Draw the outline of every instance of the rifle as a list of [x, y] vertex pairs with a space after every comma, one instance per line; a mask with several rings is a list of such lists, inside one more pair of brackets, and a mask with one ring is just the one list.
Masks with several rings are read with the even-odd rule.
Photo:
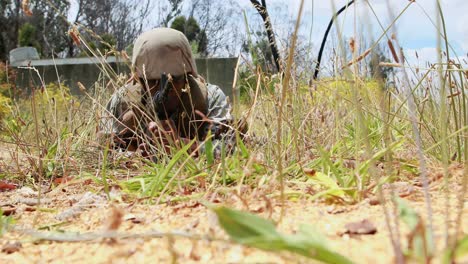
[[157, 115], [160, 120], [164, 120], [168, 118], [167, 115], [164, 104], [167, 101], [170, 88], [170, 83], [172, 80], [172, 78], [170, 74], [162, 73], [159, 85], [160, 86], [158, 90], [154, 95], [153, 97], [153, 101]]

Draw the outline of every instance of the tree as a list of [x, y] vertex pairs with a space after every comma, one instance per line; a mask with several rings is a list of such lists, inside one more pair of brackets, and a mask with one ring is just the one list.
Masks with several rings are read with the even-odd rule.
[[271, 50], [271, 53], [273, 57], [274, 62], [278, 72], [281, 72], [281, 60], [276, 41], [274, 32], [268, 12], [268, 10], [266, 4], [266, 0], [262, 0], [262, 1], [261, 5], [257, 0], [251, 0], [252, 5], [256, 8], [259, 14], [262, 18], [264, 23], [265, 28], [268, 39], [268, 44]]
[[231, 29], [238, 27], [242, 27], [243, 22], [238, 19], [241, 15], [241, 9], [237, 1], [229, 0], [224, 1], [214, 0], [191, 0], [191, 8], [189, 11], [189, 17], [194, 17], [200, 26], [201, 34], [199, 44], [202, 48], [202, 50], [206, 50], [206, 56], [217, 54], [224, 54], [233, 55], [239, 53], [239, 48], [242, 44], [242, 40], [241, 31]]
[[194, 48], [195, 53], [197, 53], [201, 56], [206, 56], [207, 52], [207, 37], [205, 32], [201, 30], [198, 23], [194, 17], [189, 17], [187, 20], [185, 16], [178, 16], [172, 21], [171, 28], [175, 29], [183, 33], [187, 38]]
[[[38, 0], [31, 0], [28, 8], [33, 13], [29, 16], [24, 13], [21, 6], [22, 1], [18, 0], [0, 0], [0, 33], [2, 39], [0, 43], [0, 59], [4, 60], [8, 59], [8, 54], [10, 50], [18, 47], [20, 38], [20, 29], [23, 29], [23, 38], [29, 34], [29, 38], [33, 39], [38, 42], [34, 45], [38, 48], [38, 52], [43, 56], [48, 57], [53, 55], [58, 56], [66, 47], [67, 37], [65, 33], [68, 27], [67, 21], [62, 16], [62, 14], [67, 14], [69, 9], [69, 4], [67, 0], [52, 0], [48, 1]], [[27, 22], [31, 26], [24, 26]]]
[[37, 30], [36, 27], [29, 23], [24, 23], [19, 30], [19, 35], [18, 39], [19, 43], [19, 46], [29, 46], [34, 47], [38, 50], [41, 50], [41, 47], [39, 43], [36, 38], [36, 34]]
[[[137, 36], [141, 33], [152, 8], [152, 1], [148, 0], [144, 1], [130, 0], [104, 0], [100, 1], [88, 0], [78, 0], [77, 5], [77, 11], [72, 22], [74, 25], [78, 25], [81, 35], [89, 42], [95, 43], [90, 46], [98, 47], [106, 34], [112, 36], [116, 49], [123, 50], [131, 44]], [[72, 57], [76, 55], [75, 45], [70, 37], [68, 44], [68, 56]]]
[[182, 10], [182, 6], [183, 0], [168, 0], [169, 4], [169, 13], [168, 11], [162, 22], [162, 24], [164, 27], [168, 27], [170, 22], [175, 18], [180, 15]]
[[370, 76], [372, 78], [385, 82], [390, 76], [393, 72], [393, 68], [391, 67], [382, 67], [379, 65], [381, 61], [382, 62], [389, 61], [385, 54], [384, 49], [385, 48], [380, 45], [378, 45], [372, 53], [368, 64]]
[[0, 0], [0, 32], [1, 36], [0, 55], [0, 60], [7, 60], [8, 58], [9, 50], [17, 47], [18, 38], [18, 34], [20, 26], [20, 19], [22, 18], [21, 9], [21, 1], [18, 0], [14, 1], [10, 1]]
[[262, 68], [263, 71], [271, 73], [276, 71], [276, 67], [274, 63], [273, 54], [269, 44], [269, 42], [265, 32], [260, 30], [259, 30], [251, 34], [256, 38], [250, 43], [245, 41], [242, 46], [243, 51], [248, 53], [252, 56], [253, 64]]

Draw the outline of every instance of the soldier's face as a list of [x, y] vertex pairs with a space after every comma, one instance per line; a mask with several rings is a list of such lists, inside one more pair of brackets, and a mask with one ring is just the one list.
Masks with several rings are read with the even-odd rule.
[[[165, 109], [169, 113], [175, 112], [181, 105], [181, 101], [180, 98], [181, 92], [185, 85], [185, 80], [180, 79], [178, 80], [173, 80], [169, 82], [169, 90], [167, 99], [164, 105]], [[160, 87], [160, 80], [146, 80], [140, 79], [140, 81], [149, 91], [152, 97], [159, 91]]]
[[181, 92], [185, 85], [185, 83], [182, 79], [182, 81], [173, 81], [168, 85], [172, 86], [168, 94], [168, 98], [165, 104], [164, 103], [165, 108], [168, 113], [172, 113], [176, 111], [181, 105]]

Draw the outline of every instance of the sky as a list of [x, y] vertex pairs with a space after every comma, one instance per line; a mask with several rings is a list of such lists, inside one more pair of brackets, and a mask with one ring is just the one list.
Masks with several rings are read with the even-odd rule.
[[[354, 36], [356, 31], [372, 39], [377, 39], [383, 32], [378, 21], [387, 28], [394, 19], [390, 19], [399, 15], [408, 4], [408, 9], [403, 13], [392, 31], [397, 34], [400, 46], [404, 49], [407, 58], [411, 64], [424, 65], [426, 61], [437, 62], [437, 11], [436, 0], [417, 0], [413, 3], [407, 0], [356, 0], [356, 4], [340, 15], [339, 27], [347, 38]], [[467, 61], [468, 45], [468, 0], [440, 0], [445, 20], [449, 42], [455, 53], [452, 52], [451, 56], [456, 56]], [[318, 47], [327, 25], [332, 16], [333, 12], [346, 4], [350, 0], [305, 0], [300, 33], [307, 36], [312, 32], [312, 42]], [[276, 0], [267, 0], [274, 26], [281, 27], [286, 13], [292, 19], [297, 18], [301, 0], [290, 0], [286, 1]], [[247, 9], [252, 9], [250, 0], [238, 0], [239, 5]], [[372, 13], [370, 6], [375, 10], [376, 16]], [[275, 16], [283, 17], [279, 21]], [[288, 25], [291, 31], [293, 25]], [[417, 52], [419, 59], [415, 58]], [[389, 4], [391, 12], [389, 12]]]
[[[410, 4], [410, 0], [356, 0], [354, 5], [340, 16], [338, 25], [346, 38], [354, 37], [358, 39], [357, 35], [364, 35], [369, 40], [378, 38], [383, 32], [379, 23], [384, 27], [388, 27], [393, 20], [392, 17], [399, 16], [403, 9], [409, 5], [408, 9], [401, 15], [391, 32], [397, 34], [400, 46], [404, 49], [405, 55], [412, 66], [423, 66], [428, 62], [437, 62], [437, 10], [436, 6], [437, 0], [417, 0]], [[449, 42], [452, 48], [451, 56], [460, 58], [467, 68], [468, 53], [468, 0], [439, 0], [444, 14]], [[346, 4], [350, 0], [304, 0], [304, 7], [300, 29], [301, 41], [309, 41], [315, 49], [318, 49], [327, 25], [334, 11]], [[292, 33], [294, 26], [294, 21], [297, 17], [301, 0], [266, 0], [275, 32], [280, 37], [277, 39], [287, 39], [288, 34]], [[261, 23], [260, 17], [251, 4], [250, 0], [237, 0], [237, 2], [246, 13], [249, 20], [257, 19], [257, 23]], [[239, 16], [240, 25], [236, 26], [238, 30], [245, 31], [242, 12], [233, 15]], [[71, 0], [73, 13], [76, 0]], [[372, 12], [370, 6], [375, 11], [376, 15]], [[153, 14], [152, 17], [158, 17], [158, 14]], [[155, 8], [154, 13], [160, 9]], [[191, 3], [187, 0], [186, 5]]]

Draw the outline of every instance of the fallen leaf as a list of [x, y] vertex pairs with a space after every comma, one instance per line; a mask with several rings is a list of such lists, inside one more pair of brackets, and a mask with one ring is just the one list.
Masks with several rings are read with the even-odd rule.
[[4, 181], [0, 181], [0, 191], [7, 191], [14, 190], [18, 187], [16, 185], [9, 183], [8, 183]]
[[182, 203], [177, 205], [172, 208], [174, 213], [178, 212], [180, 209], [189, 208], [187, 209], [192, 209], [198, 207], [202, 205], [200, 202], [196, 201], [192, 201], [190, 202]]
[[16, 211], [16, 207], [12, 205], [5, 205], [1, 207], [1, 211], [3, 212], [3, 215], [8, 216], [14, 214]]
[[349, 209], [348, 208], [342, 207], [331, 206], [327, 208], [327, 213], [332, 214], [339, 214], [344, 213], [349, 211]]
[[[444, 177], [445, 176], [441, 173], [438, 173], [434, 175], [428, 179], [428, 184], [432, 184], [432, 183], [436, 182]], [[414, 186], [418, 187], [422, 187], [424, 186], [422, 182], [419, 179], [414, 182]]]
[[263, 213], [265, 211], [265, 207], [261, 205], [260, 206], [256, 206], [250, 210], [250, 212], [257, 213]]
[[188, 232], [192, 231], [199, 225], [200, 221], [201, 220], [197, 219], [193, 221], [186, 226], [185, 226], [184, 230], [186, 230]]
[[380, 204], [380, 200], [376, 197], [372, 197], [371, 199], [370, 197], [369, 204], [369, 205], [373, 206], [378, 205]]
[[347, 223], [345, 226], [346, 231], [342, 234], [359, 235], [372, 235], [377, 233], [377, 229], [374, 224], [367, 219], [366, 219], [356, 222]]
[[17, 242], [9, 243], [5, 244], [2, 248], [2, 252], [7, 254], [11, 254], [17, 252], [22, 248], [22, 244], [20, 242], [16, 241]]
[[134, 224], [140, 224], [145, 222], [145, 219], [140, 217], [138, 217], [134, 215], [127, 215], [124, 219], [124, 221], [130, 221]]
[[314, 169], [304, 168], [304, 172], [307, 176], [311, 177], [315, 176], [316, 172]]
[[82, 43], [81, 42], [79, 35], [80, 36], [79, 32], [76, 26], [73, 26], [68, 32], [68, 33], [72, 39], [74, 43], [78, 46]]
[[36, 208], [34, 207], [27, 206], [23, 209], [27, 212], [32, 212], [36, 211]]
[[67, 183], [71, 181], [72, 179], [73, 181], [73, 177], [71, 176], [67, 176], [69, 177], [63, 177], [57, 178], [54, 180], [54, 184], [58, 185]]
[[111, 214], [109, 218], [110, 223], [109, 221], [107, 228], [108, 231], [115, 231], [121, 226], [124, 214], [123, 210], [120, 208], [113, 206], [112, 207]]
[[37, 198], [29, 198], [25, 197], [27, 198], [20, 198], [16, 200], [16, 203], [24, 204], [28, 206], [34, 206], [42, 204], [48, 204], [52, 203], [52, 199], [46, 198], [39, 199]]

